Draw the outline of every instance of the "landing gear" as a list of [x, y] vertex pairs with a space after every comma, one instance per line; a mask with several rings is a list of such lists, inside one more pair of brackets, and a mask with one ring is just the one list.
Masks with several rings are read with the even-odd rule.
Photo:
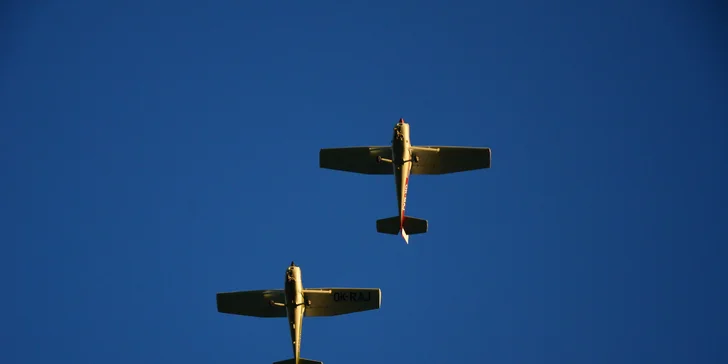
[[311, 305], [311, 301], [309, 300], [304, 300], [304, 302], [299, 303], [295, 303], [295, 300], [292, 300], [291, 303], [294, 307], [297, 307], [303, 305], [306, 307], [309, 307]]
[[412, 162], [419, 163], [420, 159], [418, 155], [413, 155], [415, 154], [411, 155], [410, 159], [408, 160], [403, 161], [402, 164], [405, 163]]
[[388, 158], [384, 158], [381, 156], [377, 156], [376, 159], [376, 161], [378, 164], [383, 162], [390, 163], [394, 163], [391, 161], [393, 160]]
[[269, 306], [272, 307], [283, 307], [286, 306], [282, 303], [278, 303], [272, 300], [269, 301]]

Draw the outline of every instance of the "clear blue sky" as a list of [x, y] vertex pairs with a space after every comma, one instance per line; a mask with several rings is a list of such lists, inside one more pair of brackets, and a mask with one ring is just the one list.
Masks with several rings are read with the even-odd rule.
[[[0, 358], [6, 363], [269, 363], [291, 357], [286, 320], [228, 316], [216, 312], [215, 292], [283, 287], [284, 269], [295, 259], [307, 287], [381, 287], [382, 309], [348, 316], [306, 319], [303, 326], [302, 356], [328, 363], [728, 363], [726, 277], [728, 90], [725, 7], [678, 2], [634, 1], [580, 2], [514, 1], [509, 3], [409, 1], [364, 2], [316, 1], [242, 2], [142, 1], [48, 1], [36, 4], [3, 1], [0, 70], [0, 225], [0, 273], [4, 293], [0, 302]], [[411, 124], [413, 144], [487, 146], [493, 149], [492, 169], [445, 176], [413, 176], [409, 188], [407, 214], [429, 220], [430, 232], [403, 240], [375, 232], [375, 220], [397, 214], [393, 177], [357, 175], [318, 169], [318, 150], [323, 147], [387, 144], [400, 116]]]

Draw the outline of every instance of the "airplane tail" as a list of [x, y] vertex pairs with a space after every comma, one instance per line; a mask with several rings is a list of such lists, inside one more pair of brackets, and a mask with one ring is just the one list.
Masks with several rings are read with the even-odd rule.
[[400, 231], [400, 217], [398, 216], [388, 218], [380, 219], [376, 221], [377, 232], [382, 233], [395, 235], [400, 234], [408, 244], [409, 235], [413, 235], [417, 234], [426, 233], [428, 229], [428, 221], [426, 220], [408, 216], [405, 217]]
[[[298, 364], [323, 364], [323, 362], [312, 360], [301, 358], [298, 359]], [[291, 358], [286, 360], [275, 362], [272, 364], [296, 364], [295, 358]]]

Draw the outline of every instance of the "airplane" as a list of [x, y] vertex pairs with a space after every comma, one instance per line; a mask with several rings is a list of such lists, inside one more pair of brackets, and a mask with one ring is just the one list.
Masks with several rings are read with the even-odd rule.
[[398, 204], [398, 216], [376, 220], [377, 232], [395, 235], [400, 234], [408, 245], [409, 235], [427, 233], [429, 221], [405, 215], [408, 184], [411, 175], [436, 175], [491, 168], [491, 149], [486, 147], [430, 146], [413, 146], [410, 141], [410, 126], [401, 118], [394, 128], [391, 146], [364, 146], [333, 148], [324, 148], [320, 150], [319, 159], [320, 168], [371, 175], [394, 174]]
[[276, 362], [272, 364], [323, 364], [323, 362], [301, 358], [300, 353], [301, 328], [304, 317], [314, 317], [333, 316], [378, 309], [381, 305], [381, 290], [377, 288], [326, 288], [304, 289], [301, 280], [301, 269], [292, 261], [290, 266], [286, 269], [284, 290], [258, 290], [225, 292], [216, 294], [217, 310], [221, 313], [266, 318], [274, 318], [287, 317], [289, 325], [294, 358]]

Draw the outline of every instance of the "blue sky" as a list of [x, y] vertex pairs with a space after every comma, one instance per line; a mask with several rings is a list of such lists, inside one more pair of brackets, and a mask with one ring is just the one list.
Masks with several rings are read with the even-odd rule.
[[[270, 363], [291, 357], [286, 320], [228, 316], [216, 312], [215, 292], [282, 288], [285, 267], [295, 259], [307, 287], [381, 287], [382, 309], [339, 317], [304, 320], [301, 356], [330, 363], [481, 363], [724, 363], [727, 359], [725, 282], [727, 207], [725, 167], [728, 107], [725, 10], [718, 6], [656, 1], [473, 2], [260, 2], [124, 1], [49, 1], [33, 5], [3, 2], [0, 72], [0, 187], [4, 192], [0, 212], [0, 273], [5, 293], [0, 301], [0, 356], [8, 363]], [[429, 219], [430, 231], [405, 243], [399, 237], [376, 234], [374, 220], [397, 214], [393, 177], [359, 175], [318, 169], [318, 150], [324, 147], [387, 144], [400, 116], [410, 123], [413, 144], [492, 147], [492, 169], [444, 176], [413, 176], [409, 187], [407, 215]]]

